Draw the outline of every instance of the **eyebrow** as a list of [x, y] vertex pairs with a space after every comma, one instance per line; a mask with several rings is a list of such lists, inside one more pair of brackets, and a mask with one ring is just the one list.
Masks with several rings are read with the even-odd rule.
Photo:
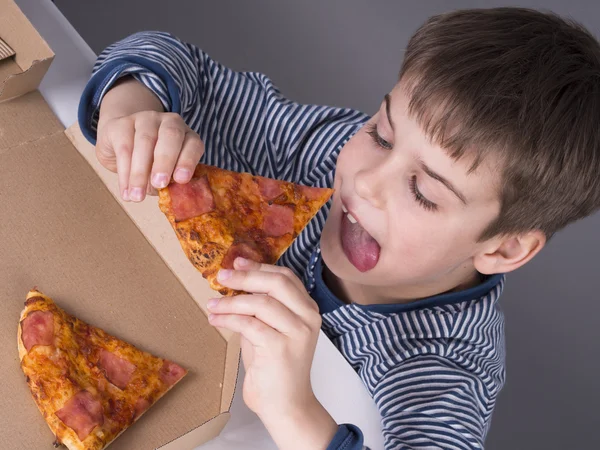
[[452, 183], [445, 178], [439, 174], [435, 172], [430, 168], [422, 161], [420, 161], [420, 165], [423, 171], [430, 177], [440, 182], [460, 199], [463, 204], [467, 205], [467, 201], [465, 196], [456, 188], [454, 187]]
[[396, 132], [395, 131], [394, 123], [393, 123], [390, 110], [391, 110], [391, 98], [389, 94], [385, 94], [384, 98], [386, 106], [386, 111], [388, 122], [389, 122], [392, 129], [392, 131]]

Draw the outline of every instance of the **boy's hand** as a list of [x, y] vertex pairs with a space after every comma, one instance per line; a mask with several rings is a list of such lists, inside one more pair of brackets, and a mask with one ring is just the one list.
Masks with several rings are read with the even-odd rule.
[[132, 78], [119, 82], [105, 96], [101, 105], [97, 136], [96, 155], [100, 163], [109, 170], [118, 173], [119, 187], [122, 198], [127, 201], [142, 201], [148, 193], [154, 193], [154, 188], [163, 188], [173, 179], [180, 184], [189, 182], [196, 166], [204, 151], [204, 146], [197, 133], [190, 129], [179, 114], [165, 113], [159, 100], [150, 90]]
[[287, 268], [257, 263], [239, 258], [234, 263], [235, 270], [220, 270], [218, 280], [224, 286], [254, 294], [211, 299], [208, 304], [211, 314], [208, 319], [212, 325], [242, 333], [242, 356], [246, 372], [243, 389], [244, 401], [261, 419], [279, 447], [287, 449], [298, 448], [325, 449], [337, 431], [337, 425], [315, 398], [310, 381], [310, 371], [320, 329], [321, 319], [317, 305], [307, 293], [301, 281]]

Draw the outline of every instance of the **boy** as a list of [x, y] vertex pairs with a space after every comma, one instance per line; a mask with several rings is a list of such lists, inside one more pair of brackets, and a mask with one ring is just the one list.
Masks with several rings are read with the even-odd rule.
[[517, 8], [459, 11], [430, 18], [409, 42], [398, 82], [372, 117], [347, 109], [300, 105], [284, 98], [265, 75], [230, 71], [197, 48], [164, 33], [139, 33], [113, 45], [103, 52], [81, 100], [79, 121], [103, 165], [118, 174], [123, 199], [140, 202], [154, 188], [164, 187], [171, 178], [185, 184], [199, 159], [208, 164], [337, 190], [330, 205], [322, 210], [275, 267], [238, 259], [233, 270], [220, 271], [220, 283], [254, 294], [210, 300], [211, 324], [242, 333], [242, 354], [247, 372], [244, 384], [244, 401], [257, 413], [281, 449], [361, 449], [361, 431], [351, 424], [337, 425], [312, 394], [309, 372], [320, 326], [359, 374], [380, 409], [387, 449], [431, 448], [458, 449], [482, 448], [497, 396], [505, 380], [503, 317], [498, 305], [505, 274], [522, 266], [539, 253], [554, 232], [600, 207], [600, 96], [600, 45], [584, 28], [553, 15]]

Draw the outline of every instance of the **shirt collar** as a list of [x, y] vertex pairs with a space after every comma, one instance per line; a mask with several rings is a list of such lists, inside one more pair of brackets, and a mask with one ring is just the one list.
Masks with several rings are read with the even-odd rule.
[[[459, 291], [444, 293], [407, 303], [397, 303], [364, 305], [354, 304], [353, 305], [365, 311], [387, 314], [404, 312], [419, 309], [451, 305], [480, 298], [486, 295], [503, 281], [504, 275], [502, 274], [486, 275], [480, 284], [470, 288]], [[324, 282], [322, 258], [319, 251], [315, 256], [316, 258], [313, 274], [314, 280], [313, 288], [311, 295], [318, 305], [322, 315], [343, 306], [348, 306], [334, 295]]]

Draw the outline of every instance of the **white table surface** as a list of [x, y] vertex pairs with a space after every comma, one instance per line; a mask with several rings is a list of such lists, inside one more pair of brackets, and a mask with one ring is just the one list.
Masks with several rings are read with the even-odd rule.
[[[15, 0], [56, 54], [55, 59], [39, 89], [64, 126], [68, 127], [76, 121], [77, 107], [81, 93], [88, 79], [96, 55], [50, 0]], [[379, 415], [374, 403], [357, 375], [325, 335], [321, 332], [318, 343], [311, 375], [314, 393], [338, 423], [352, 423], [360, 427], [365, 435], [366, 444], [373, 450], [383, 449], [383, 444]], [[241, 393], [244, 371], [240, 368], [238, 384], [231, 410], [231, 418], [222, 433], [215, 439], [198, 448], [202, 450], [270, 450], [276, 448], [261, 422], [244, 404]]]

